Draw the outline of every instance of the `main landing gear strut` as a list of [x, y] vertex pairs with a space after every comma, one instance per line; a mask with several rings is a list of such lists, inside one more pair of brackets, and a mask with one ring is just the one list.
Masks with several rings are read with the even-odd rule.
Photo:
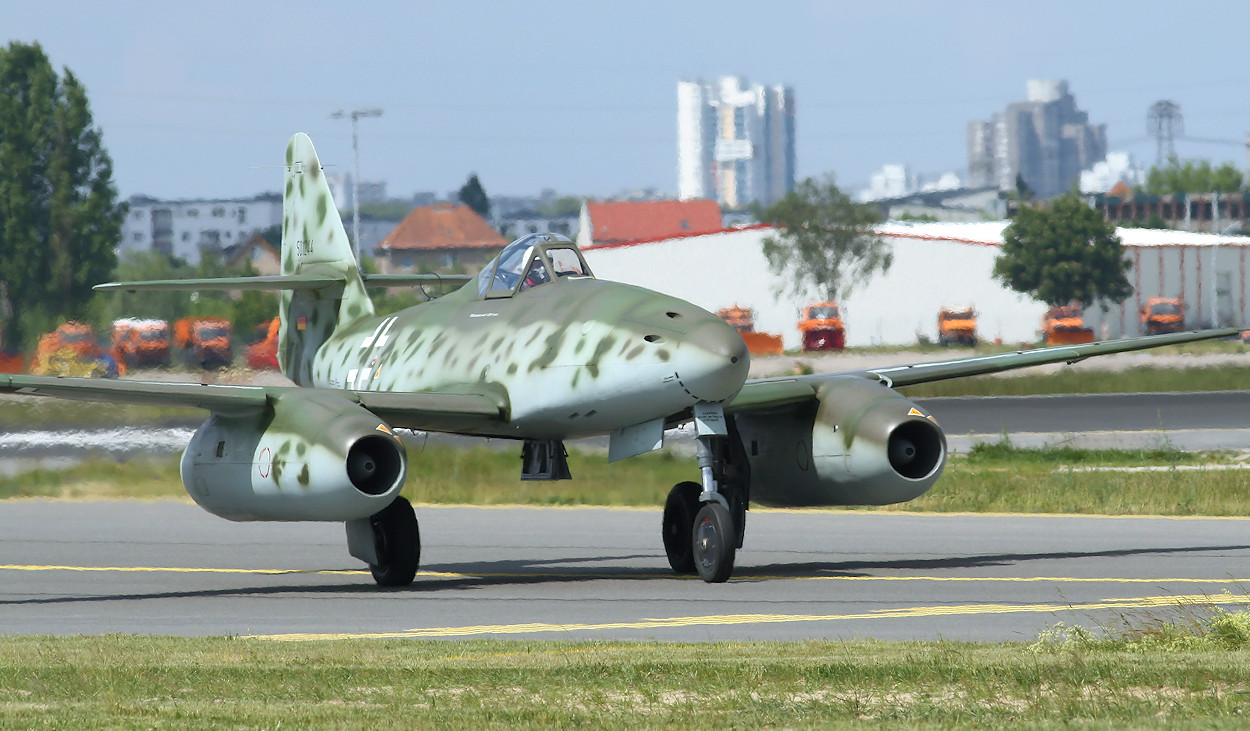
[[723, 583], [732, 575], [736, 550], [742, 546], [748, 497], [745, 458], [732, 452], [738, 441], [732, 430], [730, 436], [698, 436], [698, 460], [703, 483], [683, 482], [673, 487], [668, 496], [663, 515], [662, 532], [665, 549], [670, 565], [676, 573], [686, 575], [697, 573], [707, 583]]

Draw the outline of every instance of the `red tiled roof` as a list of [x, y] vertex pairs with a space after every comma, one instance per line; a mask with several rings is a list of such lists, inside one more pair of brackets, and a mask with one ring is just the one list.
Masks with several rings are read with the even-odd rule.
[[414, 209], [378, 244], [377, 249], [426, 250], [500, 248], [507, 243], [503, 236], [496, 231], [479, 215], [467, 206], [444, 203]]
[[592, 227], [592, 239], [595, 244], [660, 238], [670, 236], [715, 232], [722, 229], [721, 211], [715, 201], [704, 199], [682, 201], [612, 202], [586, 202], [587, 209]]

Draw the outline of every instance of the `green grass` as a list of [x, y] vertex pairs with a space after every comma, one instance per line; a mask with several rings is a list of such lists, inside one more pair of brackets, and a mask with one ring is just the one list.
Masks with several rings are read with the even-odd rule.
[[680, 645], [664, 643], [479, 641], [449, 642], [384, 640], [294, 643], [235, 638], [103, 637], [17, 637], [0, 639], [0, 727], [206, 727], [361, 727], [375, 724], [423, 728], [504, 727], [820, 727], [857, 725], [1018, 727], [1129, 726], [1243, 727], [1250, 710], [1250, 653], [1242, 647], [1172, 649], [1119, 643], [1010, 643], [830, 641]]
[[84, 406], [84, 402], [66, 399], [9, 395], [0, 395], [0, 430], [19, 430], [72, 426], [76, 428], [104, 428], [118, 426], [186, 424], [199, 424], [207, 418], [207, 412], [192, 408], [158, 407], [97, 402]]
[[105, 458], [93, 458], [66, 469], [44, 468], [30, 470], [11, 476], [0, 476], [0, 499], [24, 497], [87, 499], [186, 497], [179, 475], [179, 461], [177, 457], [160, 459], [139, 459], [123, 462]]
[[[1245, 484], [1250, 471], [1229, 468], [1235, 461], [1227, 454], [1190, 454], [1166, 445], [1140, 450], [1087, 450], [1065, 447], [1023, 450], [1002, 442], [977, 446], [968, 455], [951, 457], [943, 476], [930, 492], [908, 503], [881, 507], [876, 510], [958, 512], [1068, 513], [1125, 515], [1232, 516], [1246, 514]], [[405, 495], [416, 503], [494, 505], [608, 505], [661, 507], [672, 484], [698, 478], [695, 459], [661, 451], [608, 465], [605, 453], [572, 451], [569, 458], [574, 480], [551, 482], [521, 482], [519, 449], [428, 447], [423, 450], [412, 443]], [[111, 498], [185, 497], [175, 458], [123, 462], [92, 460], [66, 470], [40, 469], [0, 479], [0, 498], [27, 497]], [[1134, 471], [1142, 467], [1163, 468], [1152, 471]], [[1207, 468], [1172, 470], [1175, 466]]]
[[1229, 516], [1246, 515], [1245, 485], [1250, 471], [1227, 468], [1237, 466], [1229, 454], [1190, 454], [1163, 443], [1155, 447], [1135, 450], [1087, 450], [1063, 446], [1041, 449], [1020, 449], [1004, 441], [975, 446], [967, 456], [952, 458], [936, 486], [914, 501], [885, 509], [913, 511], [1101, 514], [1108, 515]]

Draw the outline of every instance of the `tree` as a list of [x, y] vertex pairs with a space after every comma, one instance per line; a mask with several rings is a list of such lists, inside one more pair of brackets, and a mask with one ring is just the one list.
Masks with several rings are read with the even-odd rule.
[[1130, 267], [1114, 228], [1099, 213], [1083, 203], [1077, 195], [1069, 193], [1055, 200], [1049, 209], [1032, 206], [1021, 207], [1013, 221], [1004, 231], [1004, 241], [993, 269], [994, 276], [1011, 288], [1053, 306], [1066, 305], [1075, 300], [1089, 304], [1100, 298], [1119, 303], [1133, 292], [1125, 274]]
[[538, 207], [538, 214], [549, 217], [555, 217], [571, 215], [578, 215], [585, 199], [577, 196], [567, 195], [558, 198], [552, 201], [541, 203]]
[[112, 162], [102, 144], [101, 132], [94, 127], [85, 89], [67, 68], [59, 78], [39, 45], [13, 42], [0, 50], [0, 315], [3, 319], [0, 338], [9, 345], [21, 344], [49, 328], [57, 318], [86, 316], [94, 284], [107, 279], [116, 265], [115, 252], [126, 207], [118, 201], [112, 178]]
[[475, 172], [460, 189], [458, 195], [460, 202], [468, 206], [485, 219], [489, 217], [490, 201]]
[[1224, 193], [1241, 191], [1245, 185], [1242, 173], [1230, 163], [1225, 163], [1217, 168], [1212, 168], [1210, 161], [1206, 160], [1195, 161], [1189, 160], [1183, 162], [1172, 156], [1165, 167], [1152, 167], [1148, 174], [1144, 189], [1147, 194], [1156, 195], [1217, 192]]
[[793, 294], [801, 296], [809, 285], [819, 289], [826, 300], [838, 300], [878, 271], [887, 272], [892, 262], [892, 252], [889, 246], [876, 235], [874, 227], [883, 217], [876, 206], [856, 203], [838, 189], [833, 178], [829, 177], [822, 182], [808, 177], [783, 198], [770, 206], [756, 211], [758, 219], [776, 226], [779, 233], [763, 238], [763, 251], [774, 271], [791, 282]]

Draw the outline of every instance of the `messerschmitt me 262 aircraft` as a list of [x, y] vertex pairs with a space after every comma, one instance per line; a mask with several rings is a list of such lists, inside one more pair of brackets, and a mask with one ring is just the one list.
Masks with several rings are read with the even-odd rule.
[[561, 236], [538, 234], [518, 238], [457, 291], [390, 316], [377, 316], [364, 283], [397, 285], [404, 275], [361, 277], [312, 142], [302, 133], [292, 136], [286, 151], [280, 276], [111, 284], [104, 289], [280, 289], [279, 362], [295, 386], [267, 387], [0, 375], [0, 391], [89, 400], [191, 406], [210, 412], [181, 456], [181, 476], [188, 493], [204, 510], [232, 520], [345, 522], [349, 553], [369, 564], [378, 585], [409, 585], [418, 570], [420, 543], [415, 511], [400, 494], [407, 472], [406, 452], [393, 427], [521, 441], [523, 479], [568, 478], [563, 440], [608, 434], [611, 461], [660, 448], [666, 428], [694, 421], [700, 479], [673, 486], [663, 512], [662, 537], [671, 568], [715, 583], [728, 580], [743, 537], [748, 503], [787, 506], [876, 505], [909, 501], [932, 487], [946, 464], [946, 441], [940, 426], [924, 411], [892, 388], [1234, 334], [1236, 330], [1208, 330], [854, 372], [747, 381], [749, 355], [741, 337], [719, 318], [683, 300], [630, 285], [595, 279], [576, 245]]

